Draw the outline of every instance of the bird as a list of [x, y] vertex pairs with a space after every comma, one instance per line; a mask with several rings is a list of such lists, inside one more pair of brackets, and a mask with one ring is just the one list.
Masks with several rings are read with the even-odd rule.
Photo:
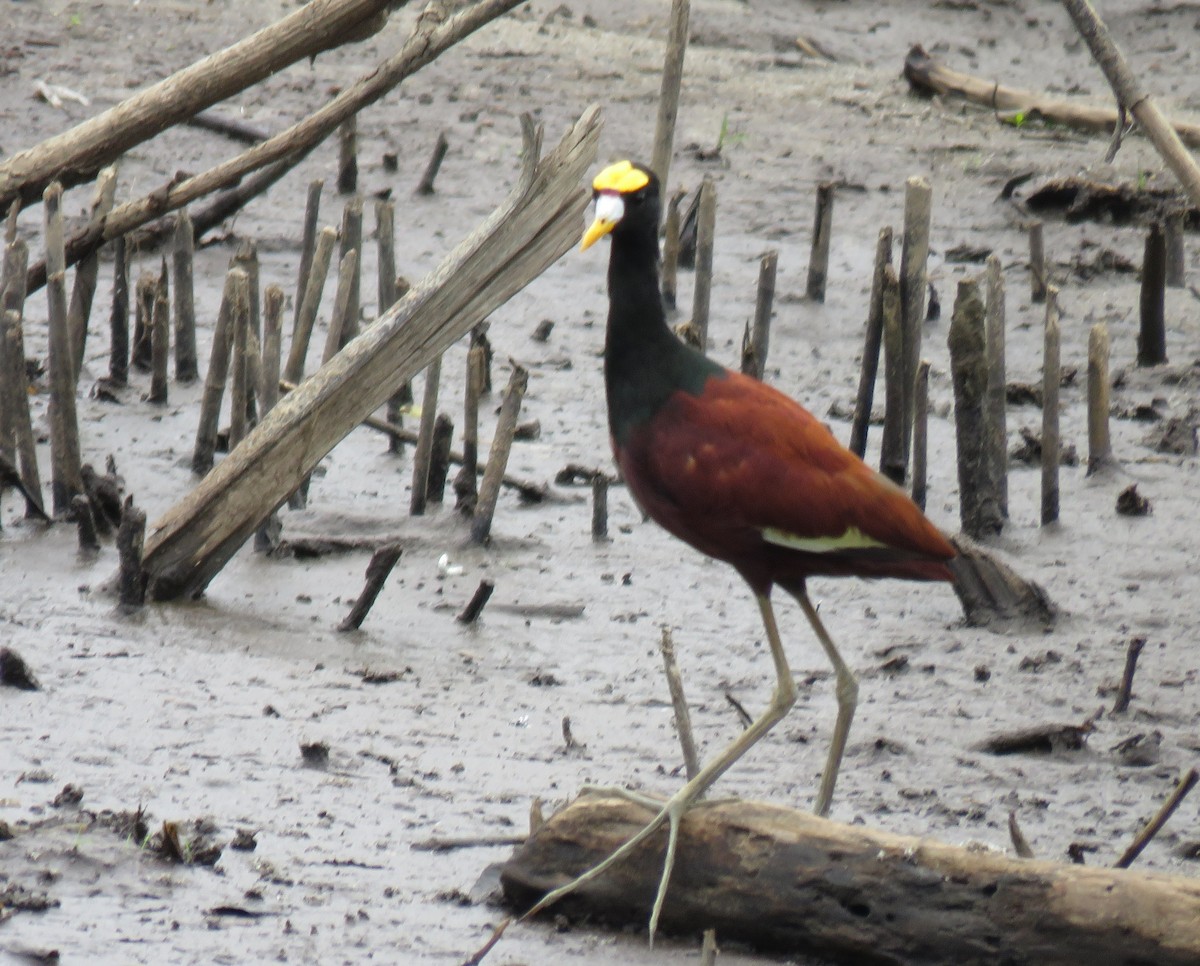
[[827, 816], [857, 700], [858, 682], [823, 624], [806, 590], [809, 577], [897, 578], [920, 581], [950, 581], [955, 548], [897, 484], [872, 469], [838, 441], [828, 427], [786, 394], [748, 375], [729, 370], [679, 339], [668, 326], [658, 279], [658, 234], [662, 205], [659, 179], [651, 169], [628, 160], [608, 165], [593, 178], [594, 219], [580, 241], [584, 251], [606, 236], [611, 242], [607, 275], [609, 306], [604, 351], [604, 373], [609, 427], [615, 459], [629, 490], [643, 512], [676, 537], [702, 553], [732, 566], [747, 584], [758, 605], [774, 664], [776, 682], [768, 707], [742, 734], [666, 801], [650, 824], [605, 860], [566, 885], [545, 895], [527, 915], [540, 911], [619, 861], [666, 822], [670, 827], [664, 867], [650, 921], [650, 941], [654, 937], [673, 866], [680, 819], [692, 803], [786, 715], [798, 695], [781, 641], [770, 594], [776, 586], [796, 599], [835, 671], [838, 712], [814, 808], [816, 815]]

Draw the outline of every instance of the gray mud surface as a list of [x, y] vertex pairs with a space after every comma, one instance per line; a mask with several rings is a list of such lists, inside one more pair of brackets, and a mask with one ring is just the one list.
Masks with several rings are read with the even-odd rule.
[[[24, 525], [15, 495], [4, 500], [0, 538], [0, 641], [28, 660], [42, 691], [0, 690], [0, 819], [13, 837], [0, 843], [0, 961], [57, 952], [67, 963], [459, 962], [483, 942], [503, 913], [481, 900], [508, 845], [423, 851], [431, 838], [520, 838], [535, 798], [552, 810], [589, 782], [668, 793], [679, 785], [679, 753], [657, 647], [662, 625], [673, 629], [702, 756], [724, 747], [740, 727], [726, 694], [757, 711], [774, 678], [754, 602], [733, 572], [686, 549], [643, 519], [622, 488], [610, 492], [610, 543], [592, 543], [587, 490], [553, 487], [553, 500], [531, 508], [504, 494], [489, 549], [468, 549], [465, 526], [448, 507], [408, 517], [409, 459], [388, 454], [384, 438], [360, 428], [333, 450], [312, 482], [309, 510], [282, 513], [284, 536], [397, 536], [406, 550], [360, 633], [335, 632], [361, 586], [367, 551], [310, 559], [261, 557], [244, 548], [197, 603], [156, 605], [123, 617], [103, 588], [117, 567], [114, 547], [81, 559], [72, 527]], [[999, 192], [1018, 173], [1172, 184], [1149, 145], [1135, 136], [1105, 165], [1106, 139], [1046, 127], [1000, 125], [988, 110], [913, 98], [900, 74], [905, 52], [917, 41], [953, 66], [1009, 84], [1106, 102], [1109, 90], [1059, 5], [1047, 3], [782, 3], [696, 2], [672, 181], [694, 187], [710, 173], [720, 189], [711, 335], [714, 357], [736, 365], [762, 251], [781, 251], [769, 378], [846, 436], [855, 388], [876, 231], [901, 219], [904, 179], [920, 173], [935, 187], [932, 275], [944, 316], [926, 327], [924, 352], [931, 361], [930, 517], [953, 532], [959, 517], [946, 331], [957, 280], [982, 268], [946, 259], [956, 245], [995, 249], [1008, 282], [1010, 380], [1040, 382], [1041, 307], [1030, 305], [1024, 211]], [[1145, 440], [1155, 426], [1120, 417], [1112, 425], [1119, 470], [1097, 478], [1063, 467], [1061, 524], [1039, 528], [1039, 472], [1015, 465], [1010, 478], [1011, 522], [996, 544], [1020, 572], [1044, 586], [1063, 614], [1050, 633], [967, 629], [949, 587], [814, 580], [811, 593], [861, 681], [861, 700], [831, 817], [899, 832], [1008, 848], [1007, 817], [1013, 809], [1038, 855], [1060, 859], [1077, 842], [1090, 862], [1110, 864], [1200, 753], [1197, 457], [1160, 452]], [[590, 102], [605, 107], [601, 159], [649, 155], [668, 3], [535, 0], [451, 51], [359, 118], [361, 192], [392, 190], [398, 204], [398, 268], [417, 280], [502, 199], [519, 168], [519, 113], [533, 111], [551, 143]], [[266, 2], [30, 3], [0, 7], [0, 157], [31, 146], [291, 10]], [[500, 387], [512, 357], [532, 370], [523, 418], [540, 421], [541, 437], [514, 446], [511, 472], [548, 483], [566, 463], [610, 467], [600, 365], [605, 310], [603, 249], [568, 256], [490, 319]], [[1154, 403], [1160, 415], [1196, 422], [1200, 313], [1194, 289], [1168, 291], [1168, 369], [1136, 371], [1137, 276], [1072, 269], [1107, 249], [1141, 264], [1142, 229], [1048, 219], [1045, 236], [1063, 306], [1063, 361], [1081, 372], [1063, 391], [1062, 436], [1086, 458], [1086, 348], [1089, 326], [1104, 320], [1112, 333], [1116, 410]], [[106, 369], [111, 263], [104, 261], [79, 398], [84, 458], [100, 466], [110, 453], [152, 523], [187, 493], [200, 387], [173, 384], [166, 408], [143, 403], [144, 375], [114, 404], [88, 395]], [[834, 718], [833, 678], [797, 607], [781, 601], [779, 617], [802, 694], [793, 713], [719, 784], [717, 793], [809, 806]], [[305, 185], [326, 179], [322, 224], [340, 221], [333, 142], [214, 235], [195, 266], [203, 368], [224, 270], [238, 240], [258, 242], [264, 280], [294, 290]], [[1107, 3], [1108, 23], [1169, 113], [1200, 114], [1194, 5]], [[284, 71], [222, 108], [273, 131], [302, 116], [401, 44], [416, 13], [406, 9], [375, 39]], [[546, 922], [515, 927], [487, 959], [490, 964], [636, 964], [697, 962], [699, 936], [663, 939]], [[1147, 637], [1128, 714], [1100, 716], [1083, 751], [992, 757], [976, 747], [996, 731], [1084, 720], [1108, 707], [1131, 636]], [[182, 170], [199, 171], [239, 150], [220, 136], [181, 126], [132, 151], [121, 165], [119, 199], [140, 195]], [[828, 302], [803, 300], [815, 185], [838, 181]], [[1198, 803], [1194, 796], [1138, 861], [1142, 867], [1195, 875]], [[139, 808], [150, 834], [177, 822], [186, 853], [209, 841], [224, 847], [215, 866], [170, 864], [128, 827]], [[440, 130], [451, 145], [432, 198], [410, 196]], [[443, 407], [459, 417], [465, 350], [456, 346], [443, 363]], [[27, 305], [27, 352], [45, 361], [45, 295]], [[476, 628], [453, 620], [483, 577], [497, 589]], [[33, 96], [37, 78], [84, 93], [92, 103], [54, 108]], [[1113, 749], [1131, 736], [1160, 734], [1158, 752], [1138, 768]], [[1132, 483], [1154, 504], [1150, 517], [1116, 516], [1116, 495]], [[375, 248], [364, 251], [363, 315], [375, 316]], [[838, 61], [806, 60], [791, 43], [798, 33], [822, 43]], [[1038, 408], [1010, 408], [1010, 434], [1041, 426]], [[19, 222], [34, 254], [41, 252], [40, 208]], [[68, 192], [64, 209], [76, 220], [87, 210], [90, 188]], [[326, 744], [324, 767], [306, 764], [301, 745]], [[31, 406], [44, 433], [48, 398], [42, 382]], [[778, 962], [733, 948], [721, 963]], [[482, 439], [490, 439], [498, 395], [484, 405]], [[713, 148], [725, 129], [719, 160], [699, 161], [694, 147]], [[547, 343], [531, 338], [543, 319], [556, 323]], [[158, 256], [145, 255], [132, 271], [157, 270]], [[53, 804], [69, 783], [83, 800]], [[384, 152], [398, 154], [399, 172], [383, 171]], [[322, 343], [332, 284], [314, 341]], [[564, 746], [564, 716], [580, 747]], [[1200, 278], [1193, 237], [1187, 270]], [[254, 850], [231, 846], [251, 832]]]

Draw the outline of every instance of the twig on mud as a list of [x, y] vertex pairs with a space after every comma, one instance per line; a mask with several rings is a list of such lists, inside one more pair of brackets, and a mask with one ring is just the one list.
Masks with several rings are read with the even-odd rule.
[[338, 627], [339, 631], [344, 632], [359, 629], [378, 596], [387, 578], [402, 554], [402, 545], [397, 542], [389, 542], [375, 551], [367, 567], [364, 587], [351, 611]]
[[526, 840], [524, 836], [488, 836], [451, 838], [441, 837], [432, 837], [409, 844], [411, 849], [416, 851], [447, 852], [461, 849], [481, 847], [514, 847], [523, 844]]
[[1112, 714], [1120, 714], [1126, 712], [1131, 701], [1133, 680], [1139, 656], [1146, 643], [1146, 637], [1135, 637], [1130, 641], [1128, 646], [1123, 674], [1112, 709]]
[[476, 621], [490, 598], [494, 590], [494, 582], [484, 579], [480, 583], [472, 597], [462, 611], [457, 615], [456, 620], [460, 623], [471, 625]]
[[675, 722], [683, 756], [688, 780], [693, 779], [699, 772], [700, 766], [689, 714], [678, 664], [676, 660], [673, 639], [670, 629], [664, 625], [661, 633], [660, 646], [669, 690], [674, 711]]
[[1035, 858], [1036, 856], [1019, 826], [1015, 810], [1010, 810], [1008, 818], [1008, 829], [1015, 853], [1022, 858]]
[[742, 704], [729, 692], [725, 692], [725, 697], [728, 703], [733, 707], [739, 718], [744, 729], [750, 727], [754, 719], [746, 710]]
[[504, 933], [513, 920], [511, 916], [504, 919], [496, 928], [491, 936], [484, 945], [461, 964], [461, 966], [478, 966], [490, 951], [502, 937]]
[[1193, 767], [1182, 777], [1174, 790], [1154, 817], [1142, 830], [1114, 865], [1115, 868], [1128, 868], [1131, 864], [1163, 827], [1188, 794], [1200, 779], [1200, 773]]

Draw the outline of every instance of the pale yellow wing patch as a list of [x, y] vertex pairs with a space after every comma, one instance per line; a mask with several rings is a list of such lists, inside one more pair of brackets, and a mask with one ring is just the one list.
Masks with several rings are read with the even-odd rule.
[[821, 537], [804, 537], [776, 528], [767, 527], [762, 530], [763, 537], [767, 542], [783, 547], [809, 553], [827, 553], [845, 550], [883, 548], [889, 546], [865, 534], [856, 527], [850, 527], [840, 535]]

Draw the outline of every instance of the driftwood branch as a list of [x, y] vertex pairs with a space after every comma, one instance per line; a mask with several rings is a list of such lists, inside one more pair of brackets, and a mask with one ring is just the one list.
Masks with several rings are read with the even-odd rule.
[[401, 6], [407, 0], [315, 0], [271, 26], [180, 71], [101, 114], [10, 158], [0, 166], [0, 211], [18, 197], [24, 205], [37, 201], [52, 179], [60, 182], [66, 188], [89, 180], [102, 168], [136, 145], [298, 61], [353, 40], [364, 39], [384, 26], [390, 8]]
[[1136, 78], [1107, 29], [1088, 0], [1062, 0], [1064, 5], [1112, 88], [1119, 108], [1131, 114], [1186, 191], [1193, 204], [1200, 205], [1200, 168], [1185, 146], [1179, 134]]
[[[204, 173], [160, 187], [146, 196], [116, 207], [100, 227], [71, 236], [66, 243], [66, 265], [70, 265], [109, 240], [122, 236], [169, 212], [185, 206], [213, 192], [235, 185], [244, 175], [281, 161], [294, 165], [346, 120], [385, 95], [402, 81], [467, 36], [515, 6], [523, 0], [480, 0], [444, 21], [440, 19], [441, 4], [435, 1], [429, 4], [402, 48], [303, 121]], [[39, 262], [28, 269], [27, 287], [30, 292], [44, 284], [45, 266]]]
[[[1158, 966], [1182, 966], [1200, 961], [1200, 881], [1177, 876], [1088, 867], [1019, 858], [831, 822], [803, 812], [757, 802], [720, 802], [695, 805], [682, 822], [675, 869], [662, 912], [663, 929], [692, 935], [714, 927], [720, 936], [791, 955], [815, 955], [840, 963], [953, 963], [957, 966], [990, 966], [1004, 962], [1064, 966], [1082, 963], [1154, 963]], [[545, 823], [504, 867], [500, 876], [507, 898], [519, 908], [598, 863], [643, 827], [654, 813], [619, 797], [583, 797]], [[645, 924], [656, 891], [667, 837], [665, 828], [626, 860], [558, 903], [550, 913], [581, 913], [618, 923]]]
[[[1114, 107], [1090, 105], [1068, 100], [1052, 98], [1038, 92], [1002, 86], [994, 81], [953, 70], [932, 57], [918, 44], [910, 50], [905, 60], [904, 75], [914, 89], [923, 93], [959, 97], [1000, 112], [1020, 113], [1028, 117], [1039, 117], [1049, 122], [1085, 131], [1112, 133], [1118, 122], [1118, 110]], [[1184, 143], [1193, 147], [1200, 147], [1200, 124], [1176, 122], [1173, 127]]]
[[535, 132], [525, 126], [525, 166], [519, 184], [506, 201], [431, 274], [341, 352], [279, 403], [255, 430], [184, 499], [153, 525], [144, 559], [152, 595], [158, 600], [198, 594], [269, 514], [277, 508], [336, 443], [383, 403], [404, 383], [573, 246], [588, 198], [583, 177], [595, 155], [600, 127], [600, 109], [592, 107], [576, 122], [553, 152], [538, 163]]

